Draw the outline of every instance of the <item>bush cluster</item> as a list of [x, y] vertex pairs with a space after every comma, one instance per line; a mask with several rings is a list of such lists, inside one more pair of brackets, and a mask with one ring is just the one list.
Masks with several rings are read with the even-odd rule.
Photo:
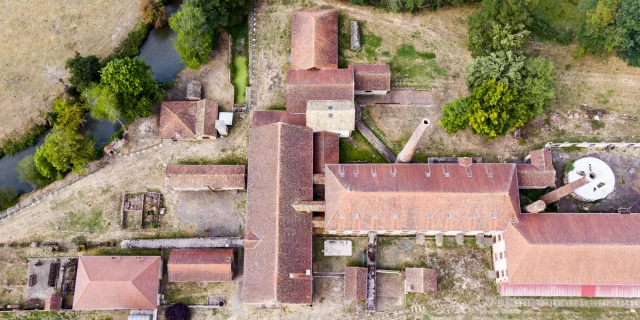
[[403, 11], [410, 12], [415, 12], [426, 7], [431, 10], [435, 10], [441, 7], [446, 6], [460, 5], [470, 3], [479, 2], [479, 0], [381, 0], [383, 1], [375, 0], [350, 0], [351, 3], [359, 5], [370, 5], [384, 8], [393, 12], [399, 12]]

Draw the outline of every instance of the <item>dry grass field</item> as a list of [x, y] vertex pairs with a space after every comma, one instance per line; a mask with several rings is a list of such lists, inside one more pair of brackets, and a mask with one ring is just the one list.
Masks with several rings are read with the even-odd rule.
[[139, 19], [139, 0], [107, 0], [69, 1], [63, 0], [35, 1], [9, 0], [0, 3], [0, 67], [0, 124], [0, 141], [7, 137], [17, 137], [30, 127], [43, 121], [45, 114], [50, 110], [53, 99], [65, 91], [58, 79], [66, 79], [67, 75], [64, 66], [65, 61], [77, 51], [83, 55], [92, 54], [105, 57], [121, 42]]

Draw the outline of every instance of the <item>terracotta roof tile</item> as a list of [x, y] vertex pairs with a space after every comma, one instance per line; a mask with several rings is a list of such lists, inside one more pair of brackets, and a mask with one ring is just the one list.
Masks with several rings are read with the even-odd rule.
[[518, 163], [517, 166], [519, 188], [538, 188], [555, 187], [556, 173], [555, 169], [553, 166], [550, 149], [535, 150], [530, 153], [530, 163]]
[[279, 123], [250, 128], [247, 204], [247, 233], [253, 233], [259, 240], [251, 250], [245, 250], [243, 285], [243, 300], [247, 303], [264, 303], [269, 304], [292, 303], [311, 304], [311, 277], [305, 275], [312, 265], [312, 218], [310, 214], [297, 212], [291, 205], [298, 200], [312, 200], [312, 130], [305, 127]]
[[121, 256], [117, 257], [107, 256], [81, 256], [79, 260], [73, 305], [74, 310], [103, 310], [126, 309], [155, 309], [158, 305], [158, 296], [160, 273], [161, 258], [156, 256], [137, 257], [133, 256]]
[[367, 272], [367, 268], [361, 267], [345, 267], [344, 290], [344, 298], [351, 300], [366, 300], [366, 290]]
[[161, 108], [159, 130], [159, 134], [162, 139], [194, 139], [203, 135], [216, 136], [215, 125], [215, 120], [217, 119], [218, 107], [216, 101], [203, 99], [198, 101], [165, 101], [161, 103]]
[[289, 70], [287, 77], [286, 108], [289, 113], [305, 113], [308, 100], [354, 100], [354, 84], [353, 71], [349, 69], [329, 69], [327, 70]]
[[485, 230], [504, 230], [510, 222], [516, 222], [520, 213], [519, 200], [514, 164], [474, 164], [466, 167], [456, 164], [341, 164], [326, 166], [325, 193], [326, 208], [325, 219], [325, 230], [402, 230], [439, 231], [458, 230], [462, 231]]
[[348, 68], [354, 70], [354, 75], [355, 91], [368, 91], [381, 90], [390, 91], [391, 73], [389, 65], [384, 65], [349, 65]]
[[315, 69], [337, 68], [338, 60], [338, 12], [334, 9], [329, 10], [303, 10], [295, 11], [292, 16], [291, 46], [292, 60], [292, 69]]
[[405, 292], [414, 292], [432, 294], [437, 294], [437, 274], [435, 269], [419, 268], [406, 268], [403, 275], [405, 282]]
[[292, 114], [285, 111], [279, 110], [271, 110], [265, 111], [259, 110], [261, 111], [254, 111], [253, 116], [252, 123], [251, 127], [257, 127], [270, 124], [281, 122], [294, 125], [302, 126], [306, 126], [306, 118], [305, 114]]
[[168, 165], [165, 174], [165, 183], [173, 189], [183, 191], [194, 191], [214, 189], [231, 190], [241, 190], [245, 188], [245, 165]]
[[337, 134], [323, 131], [313, 133], [313, 173], [324, 173], [324, 168], [325, 164], [335, 164], [339, 163], [339, 138]]
[[168, 270], [168, 278], [170, 282], [208, 282], [231, 281], [233, 276], [232, 266], [233, 260], [233, 249], [174, 249], [171, 250], [167, 266]]
[[635, 269], [640, 263], [640, 237], [637, 232], [640, 228], [640, 214], [523, 214], [519, 223], [510, 225], [504, 233], [508, 278], [508, 284], [618, 285], [623, 284], [636, 285], [640, 284], [640, 275]]

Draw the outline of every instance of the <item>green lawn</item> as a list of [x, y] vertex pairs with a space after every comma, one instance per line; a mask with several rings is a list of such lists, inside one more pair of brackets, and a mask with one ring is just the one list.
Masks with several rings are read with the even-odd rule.
[[369, 143], [359, 131], [354, 131], [351, 138], [347, 139], [340, 138], [339, 143], [339, 159], [340, 163], [358, 162], [379, 163], [385, 163], [387, 162], [374, 147], [369, 144]]

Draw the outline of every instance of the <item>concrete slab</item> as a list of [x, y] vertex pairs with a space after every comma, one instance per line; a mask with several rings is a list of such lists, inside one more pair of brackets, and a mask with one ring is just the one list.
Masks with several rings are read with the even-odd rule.
[[456, 234], [455, 237], [456, 243], [459, 245], [463, 245], [464, 243], [464, 234], [460, 233], [458, 234]]
[[352, 242], [349, 240], [326, 240], [324, 243], [324, 256], [352, 256]]

